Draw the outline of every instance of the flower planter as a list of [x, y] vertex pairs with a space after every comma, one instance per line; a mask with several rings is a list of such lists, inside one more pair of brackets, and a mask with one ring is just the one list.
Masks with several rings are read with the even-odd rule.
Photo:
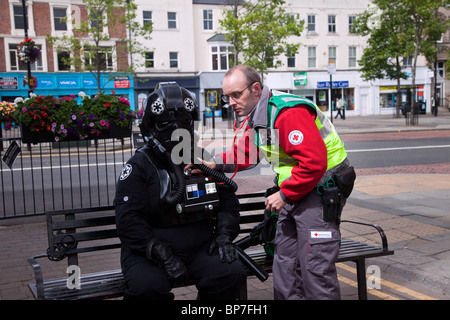
[[49, 131], [43, 132], [32, 132], [29, 128], [24, 126], [20, 126], [21, 130], [22, 142], [25, 143], [29, 143], [36, 144], [46, 142], [53, 142], [54, 140], [54, 136], [52, 132], [47, 132]]
[[[97, 139], [106, 139], [131, 137], [132, 125], [132, 120], [127, 127], [121, 127], [111, 121], [108, 129], [103, 131], [98, 135], [93, 135], [89, 136], [86, 140]], [[46, 142], [55, 142], [55, 137], [53, 132], [33, 132], [27, 127], [21, 125], [22, 143], [30, 143], [34, 144]], [[83, 141], [83, 140], [71, 135], [69, 135], [64, 139], [59, 142], [70, 141]]]
[[[22, 133], [22, 141], [25, 143], [34, 143], [64, 141], [73, 141], [107, 139], [131, 137], [132, 125], [132, 121], [135, 117], [135, 113], [130, 108], [130, 103], [124, 98], [113, 95], [108, 95], [100, 94], [93, 97], [83, 97], [82, 104], [78, 104], [74, 97], [70, 96], [62, 99], [58, 99], [52, 96], [39, 96], [35, 95], [28, 99], [17, 102], [17, 106], [14, 112], [14, 120], [23, 124]], [[31, 132], [28, 127], [32, 128], [35, 126], [41, 128], [50, 128], [51, 130], [44, 133], [38, 132]], [[121, 121], [118, 123], [126, 123], [129, 124], [125, 127], [117, 125], [115, 121]], [[91, 134], [91, 131], [96, 133]]]
[[94, 139], [103, 139], [120, 138], [131, 137], [132, 125], [132, 121], [130, 121], [128, 126], [127, 127], [123, 127], [119, 126], [112, 121], [111, 121], [108, 129], [101, 132], [98, 136], [94, 135], [89, 138]]

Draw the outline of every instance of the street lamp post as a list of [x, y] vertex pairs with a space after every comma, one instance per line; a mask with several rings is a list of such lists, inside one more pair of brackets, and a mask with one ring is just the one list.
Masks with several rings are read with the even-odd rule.
[[[24, 35], [25, 39], [28, 39], [28, 24], [27, 13], [26, 0], [22, 0], [22, 5], [24, 21]], [[30, 97], [32, 92], [33, 92], [32, 85], [31, 86], [33, 80], [31, 76], [31, 63], [28, 59], [27, 64], [27, 71], [28, 97]]]

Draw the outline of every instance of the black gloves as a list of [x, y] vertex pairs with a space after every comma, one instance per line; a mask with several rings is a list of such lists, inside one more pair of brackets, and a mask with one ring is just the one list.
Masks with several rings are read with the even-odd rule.
[[186, 267], [180, 258], [176, 257], [172, 252], [170, 248], [164, 244], [155, 240], [150, 242], [147, 248], [147, 258], [158, 262], [165, 271], [170, 281], [180, 281], [187, 282], [188, 278], [188, 271]]
[[214, 239], [210, 245], [209, 252], [210, 256], [213, 252], [215, 248], [217, 248], [219, 253], [219, 257], [221, 262], [225, 262], [230, 263], [234, 261], [238, 258], [238, 254], [236, 249], [235, 247], [230, 240], [228, 236], [224, 235], [219, 235]]
[[209, 254], [211, 255], [216, 247], [219, 253], [219, 257], [222, 262], [230, 263], [234, 261], [239, 257], [236, 249], [232, 242], [239, 233], [239, 223], [240, 217], [239, 206], [239, 202], [234, 192], [225, 185], [218, 185], [219, 194], [221, 205], [220, 209], [217, 214], [216, 229], [216, 236], [209, 248]]

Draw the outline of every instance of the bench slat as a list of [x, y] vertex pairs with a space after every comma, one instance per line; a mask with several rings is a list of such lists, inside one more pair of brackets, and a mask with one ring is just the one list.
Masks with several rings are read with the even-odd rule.
[[53, 230], [57, 231], [58, 230], [62, 230], [74, 228], [85, 228], [103, 226], [111, 225], [115, 225], [115, 215], [110, 216], [102, 217], [89, 218], [80, 220], [81, 219], [73, 220], [68, 220], [54, 221], [52, 226]]

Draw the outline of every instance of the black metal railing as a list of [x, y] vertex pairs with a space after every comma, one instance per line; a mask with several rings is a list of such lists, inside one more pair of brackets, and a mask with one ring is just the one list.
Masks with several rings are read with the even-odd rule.
[[112, 204], [115, 192], [115, 185], [124, 163], [130, 158], [133, 153], [131, 138], [90, 140], [65, 142], [50, 142], [35, 144], [22, 144], [20, 136], [20, 131], [17, 127], [12, 130], [2, 132], [0, 154], [2, 159], [13, 140], [20, 146], [21, 150], [10, 169], [3, 160], [0, 160], [0, 219], [14, 217], [41, 214], [46, 211], [53, 210], [76, 208], [86, 208]]
[[[132, 155], [137, 146], [132, 138], [114, 139], [104, 139], [66, 142], [47, 142], [36, 144], [24, 144], [21, 140], [20, 127], [15, 127], [10, 130], [0, 129], [0, 219], [24, 216], [40, 215], [46, 211], [75, 208], [87, 208], [113, 204], [116, 183], [124, 164]], [[225, 119], [217, 119], [215, 126], [211, 118], [202, 121], [202, 130], [206, 131], [216, 129], [233, 129], [233, 119], [229, 117]], [[19, 145], [21, 151], [10, 169], [2, 159], [13, 141]], [[139, 133], [139, 128], [135, 125], [133, 131]]]

